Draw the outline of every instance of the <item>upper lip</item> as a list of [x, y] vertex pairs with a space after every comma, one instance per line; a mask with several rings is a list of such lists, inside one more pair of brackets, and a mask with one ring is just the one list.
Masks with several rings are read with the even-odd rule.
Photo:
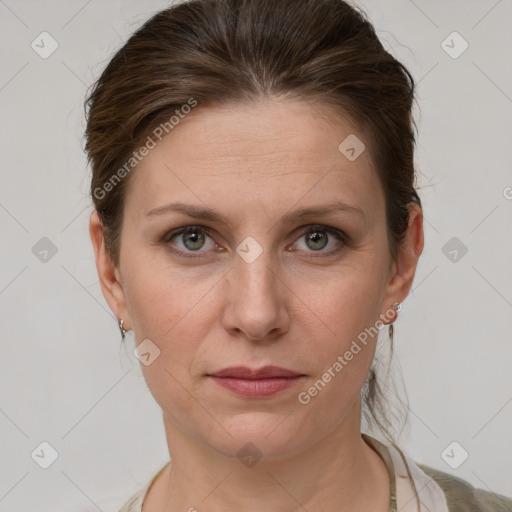
[[214, 373], [208, 374], [209, 376], [238, 378], [243, 379], [257, 379], [277, 377], [294, 377], [304, 375], [297, 372], [276, 366], [266, 366], [256, 369], [240, 366], [236, 367], [229, 367]]

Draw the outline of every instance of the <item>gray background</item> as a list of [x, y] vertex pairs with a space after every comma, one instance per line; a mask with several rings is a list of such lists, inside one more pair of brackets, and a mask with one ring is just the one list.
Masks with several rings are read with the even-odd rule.
[[[88, 195], [89, 173], [82, 148], [84, 94], [114, 53], [138, 26], [168, 1], [30, 1], [0, 0], [0, 133], [2, 144], [0, 203], [1, 244], [0, 249], [0, 511], [115, 511], [169, 459], [160, 411], [146, 387], [138, 361], [132, 353], [134, 342], [132, 332], [127, 336], [127, 350], [121, 349], [118, 325], [100, 292], [88, 230], [91, 203]], [[398, 442], [413, 459], [468, 480], [473, 485], [512, 496], [512, 375], [512, 241], [512, 177], [510, 153], [512, 128], [511, 1], [367, 0], [359, 3], [368, 13], [386, 47], [409, 67], [418, 82], [418, 128], [417, 166], [425, 216], [425, 247], [411, 292], [395, 325], [395, 371], [399, 403], [409, 396], [409, 423]], [[44, 60], [30, 45], [45, 30], [59, 43], [56, 51]], [[30, 456], [46, 440], [60, 456], [45, 470]], [[463, 40], [450, 34], [456, 30], [470, 46], [460, 56]], [[381, 333], [383, 348], [387, 343], [387, 329]], [[463, 449], [470, 455], [461, 465]], [[55, 254], [42, 252], [53, 245]]]

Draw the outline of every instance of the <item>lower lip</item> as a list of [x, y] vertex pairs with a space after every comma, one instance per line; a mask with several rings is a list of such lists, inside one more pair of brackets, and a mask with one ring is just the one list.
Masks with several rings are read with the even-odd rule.
[[234, 392], [240, 395], [248, 397], [264, 397], [271, 396], [296, 384], [304, 376], [288, 377], [280, 377], [257, 379], [246, 379], [210, 376], [217, 384]]

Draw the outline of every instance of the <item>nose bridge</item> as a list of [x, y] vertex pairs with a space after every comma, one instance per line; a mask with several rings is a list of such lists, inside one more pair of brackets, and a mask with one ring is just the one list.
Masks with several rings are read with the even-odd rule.
[[266, 243], [260, 237], [260, 243], [254, 237], [247, 237], [244, 241], [240, 243], [236, 250], [238, 257], [235, 264], [235, 273], [239, 284], [253, 293], [261, 293], [270, 294], [276, 279], [275, 273], [277, 272], [273, 255], [271, 251], [270, 244], [264, 245]]
[[238, 247], [229, 292], [231, 306], [225, 319], [230, 327], [244, 332], [249, 339], [262, 339], [274, 330], [281, 330], [285, 325], [280, 325], [285, 317], [281, 300], [278, 271], [275, 267], [275, 259], [269, 246], [265, 242], [259, 243], [254, 238], [248, 237]]

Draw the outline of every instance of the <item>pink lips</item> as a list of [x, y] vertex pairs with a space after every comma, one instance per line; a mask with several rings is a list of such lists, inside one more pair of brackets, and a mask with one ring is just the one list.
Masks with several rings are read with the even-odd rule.
[[275, 366], [266, 366], [258, 369], [252, 369], [245, 367], [230, 367], [208, 375], [219, 385], [232, 391], [240, 395], [248, 397], [263, 397], [270, 396], [276, 393], [292, 386], [298, 382], [304, 375], [293, 371]]
[[211, 376], [222, 377], [229, 377], [245, 379], [254, 379], [278, 377], [293, 377], [300, 376], [301, 374], [282, 368], [275, 366], [267, 366], [257, 369], [251, 369], [247, 367], [239, 366], [237, 367], [230, 367], [214, 373], [210, 374]]

